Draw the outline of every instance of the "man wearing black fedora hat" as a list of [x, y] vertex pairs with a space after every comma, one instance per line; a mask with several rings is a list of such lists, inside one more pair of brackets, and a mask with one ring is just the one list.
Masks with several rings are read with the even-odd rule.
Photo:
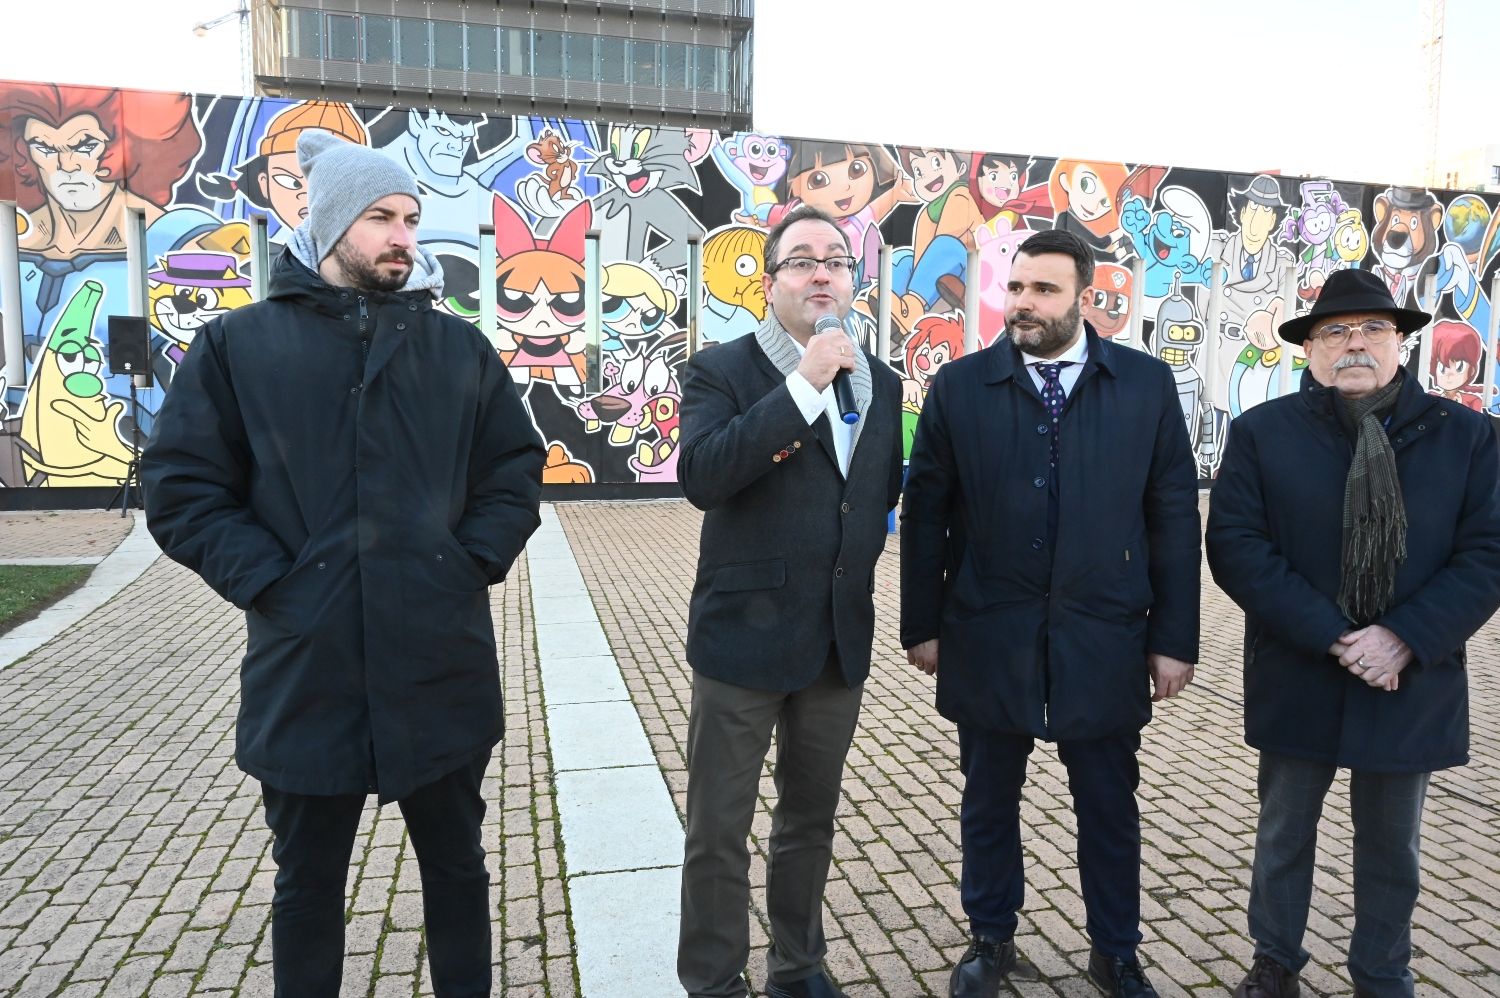
[[1215, 582], [1245, 610], [1245, 740], [1260, 752], [1258, 785], [1260, 809], [1248, 911], [1255, 963], [1234, 994], [1248, 998], [1299, 995], [1299, 973], [1310, 957], [1302, 945], [1310, 905], [1318, 819], [1337, 769], [1350, 769], [1355, 919], [1347, 960], [1357, 996], [1412, 996], [1410, 922], [1419, 890], [1420, 821], [1430, 773], [1469, 761], [1465, 643], [1500, 605], [1500, 460], [1487, 419], [1460, 404], [1429, 394], [1399, 366], [1400, 340], [1428, 323], [1426, 312], [1398, 307], [1384, 281], [1365, 270], [1333, 273], [1310, 313], [1280, 325], [1283, 340], [1305, 344], [1309, 364], [1298, 393], [1258, 405], [1235, 420], [1212, 498], [1205, 543]]

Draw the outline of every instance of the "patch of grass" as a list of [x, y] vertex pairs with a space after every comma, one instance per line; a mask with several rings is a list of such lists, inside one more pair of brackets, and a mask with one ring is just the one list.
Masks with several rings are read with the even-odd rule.
[[34, 617], [47, 607], [80, 586], [93, 569], [91, 565], [51, 566], [13, 565], [0, 565], [0, 634], [5, 632]]

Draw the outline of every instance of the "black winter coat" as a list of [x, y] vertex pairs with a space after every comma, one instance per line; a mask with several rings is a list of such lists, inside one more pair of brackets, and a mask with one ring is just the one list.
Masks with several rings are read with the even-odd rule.
[[1464, 643], [1500, 606], [1500, 463], [1488, 419], [1457, 403], [1423, 393], [1414, 379], [1406, 376], [1386, 427], [1395, 455], [1408, 520], [1407, 557], [1397, 571], [1393, 605], [1376, 623], [1391, 630], [1411, 648], [1415, 659], [1403, 670], [1396, 693], [1373, 688], [1341, 667], [1327, 650], [1351, 624], [1338, 608], [1343, 498], [1354, 445], [1334, 414], [1332, 392], [1305, 373], [1299, 393], [1258, 405], [1235, 419], [1212, 498], [1206, 536], [1208, 560], [1216, 582], [1246, 613], [1244, 680], [1246, 741], [1259, 750], [1370, 771], [1427, 773], [1468, 761], [1468, 714]]
[[1055, 740], [1089, 739], [1139, 731], [1151, 718], [1148, 652], [1194, 663], [1198, 653], [1200, 539], [1195, 470], [1171, 369], [1154, 357], [1098, 338], [1089, 327], [1087, 360], [1062, 412], [1059, 429], [1058, 526], [1054, 555], [1048, 553], [1049, 419], [1042, 397], [1009, 337], [941, 368], [924, 405], [911, 455], [902, 515], [902, 645], [940, 638], [936, 704], [945, 718], [983, 729]]
[[282, 791], [322, 795], [377, 792], [383, 801], [398, 799], [493, 748], [502, 734], [504, 715], [487, 587], [503, 579], [538, 523], [542, 444], [497, 353], [471, 325], [434, 311], [429, 292], [370, 294], [331, 287], [285, 249], [275, 262], [268, 300], [238, 309], [204, 325], [174, 380], [140, 462], [149, 529], [165, 551], [246, 613], [249, 646], [242, 662], [236, 760], [245, 772]]

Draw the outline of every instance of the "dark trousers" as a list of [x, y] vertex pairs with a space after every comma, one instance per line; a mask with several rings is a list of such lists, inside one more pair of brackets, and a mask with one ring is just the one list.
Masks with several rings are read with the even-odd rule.
[[[1412, 915], [1420, 889], [1420, 825], [1430, 773], [1380, 773], [1356, 770], [1350, 773], [1350, 799], [1353, 825], [1354, 923], [1347, 964], [1358, 993], [1376, 998], [1402, 998], [1415, 992], [1410, 968]], [[1256, 951], [1299, 973], [1310, 958], [1302, 944], [1311, 904], [1318, 825], [1324, 800], [1336, 773], [1335, 765], [1262, 752], [1259, 765], [1260, 810], [1248, 913]]]
[[789, 983], [820, 973], [826, 950], [821, 906], [829, 865], [844, 762], [857, 722], [862, 689], [844, 686], [835, 661], [811, 687], [791, 693], [749, 689], [694, 674], [687, 748], [688, 778], [678, 971], [683, 988], [694, 998], [740, 998], [748, 993], [743, 976], [749, 955], [749, 835], [757, 801], [761, 771], [774, 729], [776, 749], [773, 773], [777, 799], [772, 815], [766, 879], [767, 904], [772, 936], [767, 962], [769, 978]]
[[[1087, 919], [1087, 931], [1094, 946], [1107, 955], [1131, 960], [1140, 941], [1140, 829], [1137, 803], [1139, 734], [1131, 734], [1092, 740], [1058, 742], [1059, 757], [1067, 769], [1078, 832], [1078, 866]], [[959, 725], [960, 768], [965, 780], [960, 818], [962, 846], [961, 900], [974, 933], [1004, 940], [1013, 937], [1024, 898], [1024, 874], [1020, 832], [1020, 799], [1033, 739], [1027, 736], [1004, 734]]]
[[[345, 887], [356, 830], [366, 794], [315, 796], [287, 793], [262, 784], [266, 821], [274, 836], [273, 857], [277, 865], [272, 910], [273, 972], [276, 998], [334, 998], [339, 994], [344, 955]], [[422, 787], [398, 802], [417, 856], [422, 885], [427, 948], [434, 990], [438, 998], [490, 998], [491, 980], [488, 875], [479, 833], [485, 806], [480, 790], [487, 754]]]

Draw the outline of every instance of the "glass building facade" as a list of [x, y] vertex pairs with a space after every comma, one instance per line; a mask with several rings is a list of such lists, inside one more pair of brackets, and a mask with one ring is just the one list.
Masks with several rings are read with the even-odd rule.
[[257, 88], [275, 96], [392, 102], [469, 111], [497, 111], [740, 129], [750, 128], [753, 0], [656, 0], [652, 2], [588, 2], [463, 3], [458, 0], [258, 0], [254, 10]]

